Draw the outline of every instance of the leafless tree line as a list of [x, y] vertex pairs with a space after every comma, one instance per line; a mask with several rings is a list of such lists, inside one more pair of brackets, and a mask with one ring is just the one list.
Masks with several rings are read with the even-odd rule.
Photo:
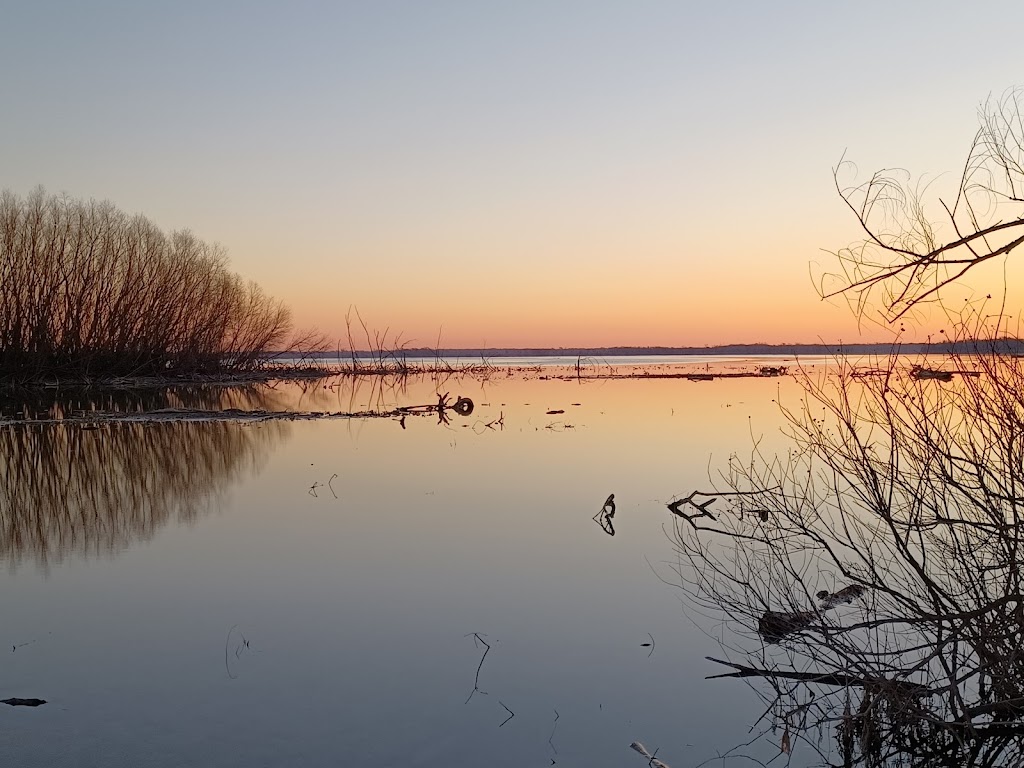
[[28, 378], [34, 375], [109, 376], [244, 370], [259, 365], [265, 354], [285, 343], [291, 330], [290, 311], [256, 285], [229, 271], [224, 249], [204, 243], [187, 230], [166, 234], [144, 216], [127, 214], [110, 203], [78, 200], [37, 190], [23, 198], [8, 191], [0, 192], [0, 376]]

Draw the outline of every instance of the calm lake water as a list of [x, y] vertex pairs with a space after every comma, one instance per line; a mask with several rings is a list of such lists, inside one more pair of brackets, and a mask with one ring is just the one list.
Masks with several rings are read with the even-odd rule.
[[[487, 380], [412, 381], [395, 388], [370, 380], [125, 393], [4, 403], [3, 416], [41, 416], [89, 410], [143, 412], [169, 408], [349, 411], [436, 402], [438, 393], [469, 396], [477, 404], [472, 414], [439, 424], [437, 416], [348, 420], [0, 426], [4, 483], [0, 491], [0, 697], [43, 697], [44, 707], [0, 707], [0, 764], [23, 766], [638, 766], [647, 762], [628, 747], [638, 739], [673, 768], [696, 765], [744, 741], [763, 708], [740, 680], [703, 680], [721, 670], [703, 657], [721, 654], [715, 620], [685, 616], [678, 589], [662, 582], [674, 558], [666, 502], [708, 485], [708, 473], [760, 435], [782, 446], [776, 398], [795, 400], [800, 390], [790, 378], [564, 381], [508, 370]], [[618, 503], [613, 537], [591, 519], [611, 492]], [[713, 767], [750, 764], [736, 758], [709, 762]], [[771, 757], [769, 746], [746, 752]]]

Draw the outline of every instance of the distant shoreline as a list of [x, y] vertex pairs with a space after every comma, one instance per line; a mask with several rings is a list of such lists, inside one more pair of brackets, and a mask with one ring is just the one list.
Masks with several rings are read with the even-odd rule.
[[[418, 359], [449, 358], [582, 357], [663, 356], [729, 356], [746, 357], [766, 355], [817, 356], [890, 354], [896, 352], [902, 354], [1024, 354], [1024, 340], [1000, 339], [931, 343], [886, 344], [882, 343], [828, 344], [734, 344], [705, 347], [630, 347], [626, 346], [583, 348], [449, 348], [435, 349], [419, 347], [393, 350], [386, 353], [389, 359], [401, 358]], [[360, 359], [379, 357], [379, 352], [342, 350], [302, 355], [280, 354], [276, 359], [286, 359], [292, 357], [318, 360], [356, 357]]]

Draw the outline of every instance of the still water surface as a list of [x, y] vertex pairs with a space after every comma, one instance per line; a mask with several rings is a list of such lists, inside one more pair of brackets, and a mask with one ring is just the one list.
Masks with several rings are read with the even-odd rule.
[[[561, 381], [503, 371], [488, 380], [412, 381], [401, 387], [352, 380], [228, 389], [186, 389], [6, 403], [5, 415], [42, 415], [86, 409], [143, 412], [167, 407], [345, 411], [435, 402], [440, 391], [471, 397], [477, 406], [469, 417], [364, 420], [101, 424], [0, 426], [4, 484], [0, 491], [0, 697], [40, 697], [46, 706], [0, 710], [0, 764], [24, 766], [644, 766], [629, 742], [640, 740], [674, 768], [695, 765], [749, 739], [748, 728], [761, 713], [756, 699], [739, 680], [703, 680], [720, 670], [703, 658], [720, 654], [713, 621], [684, 615], [677, 589], [660, 581], [673, 557], [666, 501], [701, 486], [731, 452], [749, 452], [752, 436], [779, 440], [776, 399], [798, 397], [791, 379]], [[610, 492], [617, 498], [616, 535], [608, 536], [592, 519]], [[491, 644], [472, 695], [483, 651], [472, 632]], [[713, 760], [714, 767], [748, 764], [737, 760]]]

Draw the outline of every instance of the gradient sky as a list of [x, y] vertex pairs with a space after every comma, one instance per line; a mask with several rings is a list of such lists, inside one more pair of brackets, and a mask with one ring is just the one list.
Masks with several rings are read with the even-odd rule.
[[[355, 304], [372, 325], [399, 330], [413, 343], [470, 346], [690, 345], [732, 342], [867, 341], [885, 337], [878, 329], [860, 330], [845, 306], [820, 302], [809, 277], [809, 264], [829, 265], [827, 250], [845, 246], [858, 232], [832, 188], [831, 170], [845, 150], [864, 172], [891, 165], [931, 174], [959, 170], [976, 125], [976, 107], [988, 95], [1022, 83], [1022, 53], [1007, 32], [1024, 28], [1024, 3], [902, 2], [359, 2], [34, 2], [7, 3], [0, 28], [0, 186], [25, 194], [37, 185], [78, 197], [108, 199], [128, 211], [144, 213], [165, 229], [185, 228], [228, 247], [233, 267], [291, 304], [297, 321], [340, 336], [346, 309]], [[977, 290], [999, 289], [997, 270], [979, 279]], [[1024, 285], [1014, 269], [1009, 285]]]

